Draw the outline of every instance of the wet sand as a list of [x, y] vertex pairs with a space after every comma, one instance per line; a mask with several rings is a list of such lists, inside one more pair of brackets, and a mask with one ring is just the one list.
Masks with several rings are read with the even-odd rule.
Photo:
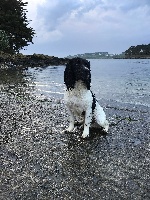
[[83, 127], [77, 127], [74, 133], [61, 133], [68, 124], [68, 115], [62, 99], [46, 99], [40, 100], [34, 97], [25, 99], [16, 97], [4, 93], [0, 95], [0, 132], [1, 136], [0, 159], [1, 166], [0, 179], [0, 199], [11, 200], [29, 200], [72, 199], [117, 200], [127, 199], [138, 200], [150, 200], [150, 193], [149, 150], [150, 116], [150, 108], [143, 106], [138, 106], [130, 104], [123, 104], [115, 102], [102, 100], [100, 102], [107, 114], [110, 124], [110, 128], [108, 134], [103, 133], [100, 129], [91, 128], [89, 139], [81, 139]]

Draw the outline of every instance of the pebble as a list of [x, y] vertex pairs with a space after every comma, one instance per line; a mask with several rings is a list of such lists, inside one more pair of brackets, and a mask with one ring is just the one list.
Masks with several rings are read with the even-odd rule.
[[106, 112], [108, 119], [111, 124], [108, 134], [103, 133], [100, 129], [90, 128], [90, 137], [86, 139], [82, 139], [81, 134], [82, 136], [83, 126], [76, 127], [73, 133], [62, 132], [68, 125], [68, 117], [67, 110], [62, 99], [44, 99], [44, 101], [37, 98], [18, 99], [4, 92], [0, 97], [0, 134], [1, 140], [0, 154], [1, 169], [0, 178], [1, 182], [0, 191], [1, 189], [0, 199], [10, 200], [25, 200], [34, 199], [38, 200], [51, 199], [107, 199], [130, 199], [134, 200], [141, 199], [149, 199], [149, 162], [149, 121], [147, 120], [149, 116], [149, 108], [135, 107], [135, 113], [130, 108], [126, 109], [126, 105], [118, 104], [117, 106], [108, 102], [109, 106], [107, 107]]

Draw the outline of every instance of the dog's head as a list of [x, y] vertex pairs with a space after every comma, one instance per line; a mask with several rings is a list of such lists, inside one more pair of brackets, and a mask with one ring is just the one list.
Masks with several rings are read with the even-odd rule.
[[66, 68], [64, 74], [64, 82], [66, 85], [67, 89], [73, 89], [75, 85], [76, 82], [80, 80], [83, 82], [89, 91], [90, 87], [91, 79], [90, 66], [90, 62], [84, 59], [80, 58], [77, 57], [77, 58], [70, 59], [66, 66]]

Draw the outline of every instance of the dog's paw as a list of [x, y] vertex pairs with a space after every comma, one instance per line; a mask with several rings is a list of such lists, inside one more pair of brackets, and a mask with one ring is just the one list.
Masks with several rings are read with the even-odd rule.
[[102, 130], [105, 131], [107, 134], [108, 132], [108, 128], [106, 127]]
[[85, 138], [89, 136], [89, 132], [85, 131], [83, 131], [82, 138]]
[[74, 126], [70, 126], [64, 131], [71, 132], [72, 132], [74, 128]]
[[109, 124], [107, 120], [106, 119], [105, 125], [103, 129], [105, 132], [108, 132], [109, 126]]
[[72, 132], [74, 130], [72, 129], [68, 129], [70, 128], [66, 129], [61, 132], [62, 134], [68, 132]]
[[61, 133], [62, 134], [66, 133], [66, 129], [64, 130], [62, 130]]

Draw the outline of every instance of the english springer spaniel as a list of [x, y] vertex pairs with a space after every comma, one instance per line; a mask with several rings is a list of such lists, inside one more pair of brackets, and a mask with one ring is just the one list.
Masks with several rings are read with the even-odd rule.
[[67, 130], [65, 130], [70, 132], [73, 131], [75, 123], [75, 115], [76, 117], [80, 116], [84, 116], [84, 130], [82, 136], [84, 138], [88, 136], [89, 136], [89, 128], [93, 120], [95, 122], [103, 128], [103, 130], [107, 132], [109, 127], [109, 124], [106, 118], [105, 112], [104, 112], [102, 107], [100, 106], [95, 98], [95, 96], [90, 89], [91, 79], [90, 66], [90, 62], [84, 59], [80, 58], [76, 58], [70, 59], [66, 66], [64, 73], [64, 82], [66, 86], [66, 90], [64, 95], [64, 99], [68, 109], [70, 116], [70, 124]]

